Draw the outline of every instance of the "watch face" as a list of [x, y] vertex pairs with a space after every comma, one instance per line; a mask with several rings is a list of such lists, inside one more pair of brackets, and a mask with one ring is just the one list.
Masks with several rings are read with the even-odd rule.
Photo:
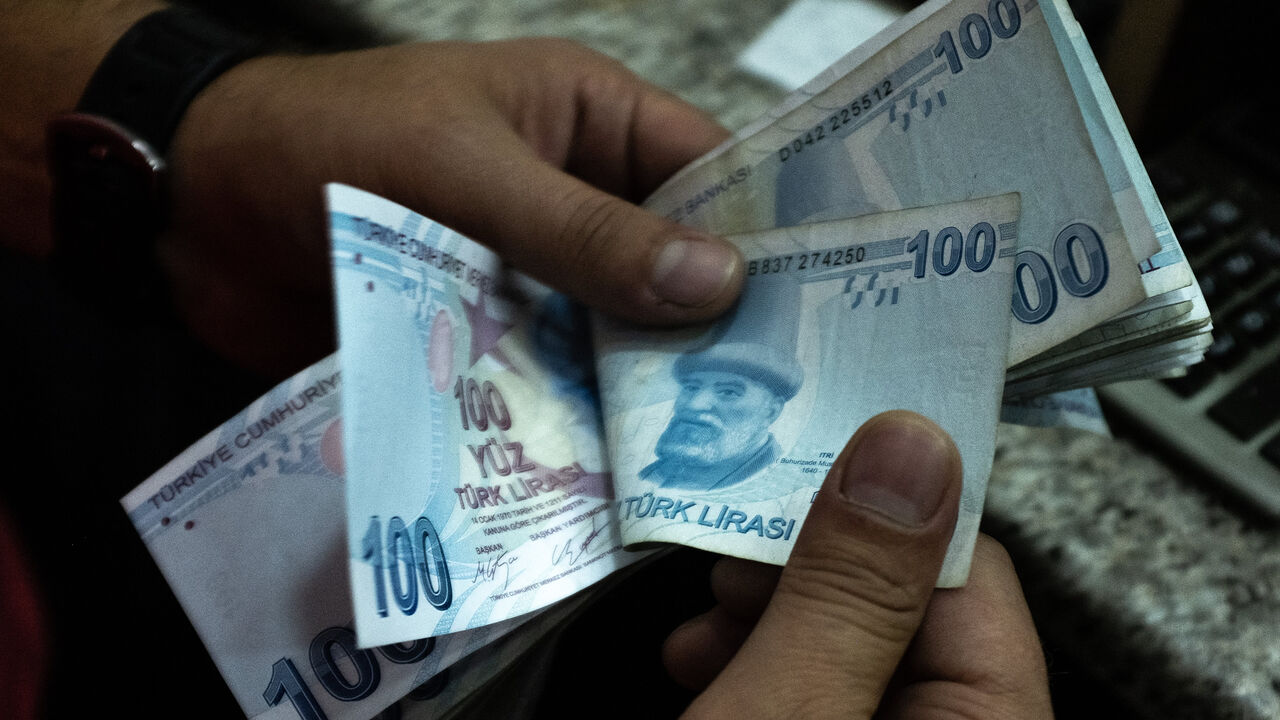
[[[61, 242], [69, 232], [95, 231], [101, 233], [154, 233], [162, 225], [164, 160], [146, 142], [120, 126], [102, 117], [81, 113], [70, 113], [55, 118], [48, 126], [49, 163], [53, 179], [55, 237]], [[150, 237], [135, 239], [149, 245]]]

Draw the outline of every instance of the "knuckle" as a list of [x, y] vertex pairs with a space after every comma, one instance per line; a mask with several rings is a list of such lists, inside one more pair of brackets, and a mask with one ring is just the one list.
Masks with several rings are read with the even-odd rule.
[[621, 62], [572, 39], [552, 37], [547, 37], [522, 41], [532, 44], [534, 53], [522, 48], [521, 57], [527, 62], [529, 57], [537, 57], [547, 69], [560, 73], [568, 73], [574, 77], [610, 76], [629, 73]]
[[599, 98], [616, 102], [629, 106], [633, 104], [636, 87], [631, 73], [620, 62], [604, 56], [585, 68], [578, 82], [579, 92], [582, 97]]
[[865, 552], [846, 552], [818, 557], [793, 554], [779, 584], [779, 592], [789, 594], [823, 621], [851, 627], [865, 635], [889, 642], [904, 643], [914, 634], [928, 597], [907, 572], [902, 572], [887, 558], [876, 558]]
[[556, 245], [561, 251], [560, 262], [569, 264], [578, 269], [597, 271], [616, 249], [620, 229], [625, 223], [625, 208], [621, 202], [607, 195], [587, 189], [566, 196], [567, 209], [561, 216], [565, 218], [556, 236]]
[[975, 563], [980, 562], [1003, 571], [1013, 571], [1014, 564], [1007, 550], [1000, 542], [985, 534], [979, 534], [975, 546]]

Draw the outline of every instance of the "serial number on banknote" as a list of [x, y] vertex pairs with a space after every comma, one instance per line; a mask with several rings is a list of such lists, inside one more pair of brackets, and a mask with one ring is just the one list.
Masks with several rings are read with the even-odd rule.
[[893, 93], [893, 80], [885, 79], [871, 90], [854, 99], [836, 111], [822, 123], [817, 124], [810, 130], [798, 135], [789, 143], [778, 150], [779, 160], [784, 163], [794, 154], [802, 152], [806, 146], [811, 146], [824, 140], [842, 127], [855, 122], [867, 112], [876, 107]]
[[[948, 29], [941, 33], [936, 44], [930, 50], [934, 59], [945, 61], [946, 67], [952, 75], [961, 74], [967, 61], [979, 61], [988, 55], [995, 43], [995, 39], [1008, 40], [1017, 34], [1022, 24], [1022, 16], [1016, 0], [989, 0], [986, 15], [971, 13], [962, 18], [955, 33]], [[801, 133], [777, 151], [779, 161], [783, 162], [830, 137], [838, 137], [837, 131], [846, 126], [857, 123], [891, 96], [896, 89], [891, 78], [886, 78], [835, 111], [824, 121]]]
[[811, 270], [819, 267], [828, 268], [854, 264], [864, 261], [866, 257], [866, 246], [859, 245], [840, 249], [793, 255], [779, 256], [749, 261], [747, 272], [749, 276]]

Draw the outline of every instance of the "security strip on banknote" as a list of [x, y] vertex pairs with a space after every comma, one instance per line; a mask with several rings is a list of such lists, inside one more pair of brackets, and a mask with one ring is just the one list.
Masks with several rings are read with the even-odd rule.
[[385, 199], [342, 185], [329, 185], [328, 194], [341, 357], [345, 381], [343, 442], [350, 481], [347, 487], [348, 557], [358, 639], [363, 647], [451, 633], [519, 616], [569, 596], [639, 558], [623, 548], [614, 517], [612, 484], [604, 450], [588, 318], [579, 305], [513, 272], [505, 272], [497, 255], [470, 240]]
[[[468, 632], [365, 649], [357, 647], [346, 563], [344, 461], [341, 447], [343, 378], [334, 355], [288, 379], [199, 441], [122, 499], [122, 504], [247, 717], [365, 720], [432, 678], [463, 657], [503, 637], [536, 616], [525, 616]], [[534, 619], [530, 633], [549, 631]]]
[[623, 538], [628, 544], [675, 543], [773, 564], [784, 564], [825, 474], [854, 431], [875, 413], [897, 408], [914, 410], [938, 422], [955, 440], [963, 458], [964, 484], [959, 518], [938, 585], [961, 586], [967, 577], [993, 455], [1010, 324], [1008, 306], [1018, 239], [1018, 195], [1008, 195], [731, 237], [748, 259], [748, 276], [738, 305], [713, 325], [676, 332], [643, 330], [601, 316], [596, 325], [599, 376]]

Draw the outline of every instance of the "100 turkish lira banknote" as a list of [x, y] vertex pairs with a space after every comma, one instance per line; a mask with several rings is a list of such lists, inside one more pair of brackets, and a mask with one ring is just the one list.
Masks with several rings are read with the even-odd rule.
[[[122, 499], [122, 504], [247, 717], [364, 720], [436, 676], [459, 659], [502, 638], [532, 619], [525, 617], [442, 638], [418, 639], [365, 650], [356, 645], [344, 529], [345, 485], [340, 404], [343, 381], [336, 357], [329, 357], [289, 379], [199, 441]], [[535, 636], [551, 629], [534, 620], [524, 627]]]
[[612, 509], [612, 484], [604, 448], [586, 314], [566, 298], [504, 269], [496, 255], [474, 242], [387, 200], [342, 185], [329, 185], [328, 194], [342, 367], [349, 391], [344, 397], [344, 443], [350, 482], [347, 489], [348, 555], [358, 638], [366, 646], [461, 631], [534, 611], [590, 585], [642, 556], [623, 549]]
[[[964, 508], [942, 583], [963, 584], [976, 533], [993, 446], [1010, 323], [1007, 307], [1017, 243], [1017, 194], [734, 237], [749, 259], [748, 281], [736, 312], [711, 326], [656, 332], [601, 321], [594, 352], [585, 315], [563, 297], [502, 268], [490, 251], [392, 202], [345, 186], [330, 185], [329, 200], [344, 379], [344, 442], [348, 472], [348, 557], [360, 644], [382, 644], [475, 627], [528, 612], [579, 590], [638, 558], [631, 550], [657, 542], [685, 544], [776, 564], [784, 563], [827, 466], [860, 423], [881, 410], [904, 407], [928, 414], [954, 435], [966, 462]], [[708, 384], [707, 396], [741, 394], [739, 401], [700, 411], [682, 393], [694, 380]], [[733, 481], [707, 479], [726, 468]], [[624, 498], [614, 495], [621, 476]]]
[[[1072, 43], [1066, 28], [1075, 24], [1064, 2], [1028, 0], [934, 0], [919, 7], [808, 83], [767, 115], [673, 177], [645, 202], [647, 208], [680, 222], [726, 235], [1012, 192], [1022, 193], [1021, 244], [1015, 263], [1014, 318], [1009, 363], [1014, 365], [1064, 342], [1166, 288], [1144, 288], [1138, 264], [1162, 251], [1157, 232], [1172, 238], [1141, 164], [1134, 166], [1122, 150], [1133, 146], [1122, 124], [1107, 121], [1102, 109], [1114, 106], [1104, 84], [1090, 81], [1080, 58], [1089, 48]], [[1188, 285], [1190, 272], [1169, 281]]]
[[965, 473], [960, 516], [938, 584], [960, 586], [966, 580], [992, 460], [1010, 325], [1007, 307], [1018, 238], [1018, 195], [1012, 195], [734, 236], [748, 260], [748, 274], [739, 303], [726, 317], [710, 326], [675, 332], [643, 330], [603, 318], [596, 324], [599, 376], [623, 538], [628, 543], [677, 543], [754, 560], [784, 564], [825, 473], [855, 430], [875, 414], [892, 408], [910, 409], [930, 417], [948, 431], [961, 451]]

